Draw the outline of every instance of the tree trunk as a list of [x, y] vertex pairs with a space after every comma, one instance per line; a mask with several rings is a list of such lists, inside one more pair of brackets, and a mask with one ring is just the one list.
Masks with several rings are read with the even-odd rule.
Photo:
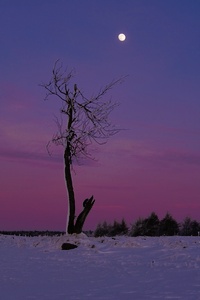
[[75, 199], [73, 185], [72, 181], [71, 170], [70, 165], [71, 167], [70, 160], [70, 151], [68, 146], [67, 146], [64, 153], [65, 171], [65, 177], [68, 194], [69, 200], [68, 198], [69, 203], [68, 208], [68, 218], [67, 223], [68, 221], [67, 228], [67, 233], [71, 234], [74, 233], [74, 228], [75, 210]]

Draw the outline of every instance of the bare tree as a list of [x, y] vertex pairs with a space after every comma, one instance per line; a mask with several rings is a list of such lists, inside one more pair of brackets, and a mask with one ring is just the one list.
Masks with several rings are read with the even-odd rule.
[[46, 95], [45, 99], [47, 99], [51, 96], [61, 101], [61, 116], [64, 115], [61, 120], [57, 119], [56, 120], [58, 131], [50, 141], [57, 145], [62, 145], [64, 148], [64, 156], [65, 178], [68, 194], [68, 207], [67, 230], [68, 234], [78, 233], [82, 232], [83, 225], [87, 216], [94, 204], [95, 200], [93, 196], [83, 201], [83, 210], [76, 219], [75, 215], [75, 197], [71, 172], [74, 160], [79, 160], [82, 156], [91, 157], [88, 151], [88, 146], [94, 141], [100, 144], [105, 144], [108, 138], [116, 134], [119, 130], [112, 126], [109, 120], [109, 116], [117, 104], [112, 102], [111, 100], [104, 100], [105, 95], [113, 86], [122, 81], [122, 79], [120, 79], [113, 81], [98, 92], [98, 94], [90, 98], [85, 97], [76, 84], [70, 86], [71, 80], [74, 74], [63, 69], [62, 65], [58, 60], [55, 64], [52, 73], [52, 77], [47, 84], [42, 84], [40, 85], [46, 89]]

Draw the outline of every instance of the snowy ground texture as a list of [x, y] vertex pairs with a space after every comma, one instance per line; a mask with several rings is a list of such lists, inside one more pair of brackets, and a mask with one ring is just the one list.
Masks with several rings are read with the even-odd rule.
[[[135, 237], [97, 238], [82, 236], [70, 238], [64, 236], [44, 237], [23, 237], [0, 235], [0, 300], [24, 300], [28, 299], [47, 300], [91, 300], [113, 300], [172, 299], [191, 299], [196, 300], [200, 299], [200, 237], [159, 237], [153, 238]], [[65, 251], [60, 250], [62, 243], [70, 241], [79, 245], [76, 249]]]

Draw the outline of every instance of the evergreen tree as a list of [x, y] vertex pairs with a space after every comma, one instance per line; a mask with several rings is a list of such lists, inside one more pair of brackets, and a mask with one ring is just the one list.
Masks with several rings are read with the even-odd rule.
[[127, 234], [129, 229], [123, 217], [121, 224], [121, 234], [126, 235]]
[[194, 219], [191, 223], [191, 235], [194, 236], [198, 236], [200, 231], [200, 223], [199, 223], [195, 220]]
[[160, 235], [164, 235], [169, 236], [177, 235], [179, 232], [179, 226], [176, 220], [175, 220], [168, 212], [165, 217], [160, 221]]
[[190, 236], [191, 234], [191, 222], [192, 222], [190, 218], [188, 217], [186, 217], [183, 222], [182, 225], [181, 231], [181, 235], [186, 236]]
[[146, 231], [146, 224], [144, 219], [140, 218], [132, 225], [129, 235], [131, 236], [135, 236], [133, 237], [140, 236], [144, 236]]
[[154, 213], [156, 212], [152, 212], [150, 216], [146, 219], [145, 220], [145, 226], [146, 230], [145, 235], [150, 236], [158, 236], [159, 234], [159, 226], [160, 222], [158, 216]]

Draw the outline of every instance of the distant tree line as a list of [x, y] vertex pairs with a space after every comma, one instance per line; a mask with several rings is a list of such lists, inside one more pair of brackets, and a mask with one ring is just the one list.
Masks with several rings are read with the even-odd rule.
[[0, 231], [0, 234], [4, 235], [8, 235], [23, 236], [33, 237], [36, 236], [58, 236], [63, 235], [66, 233], [62, 231], [47, 231], [49, 230], [43, 231], [38, 231], [34, 230], [36, 231]]
[[140, 218], [133, 223], [129, 229], [124, 219], [120, 222], [114, 221], [114, 224], [108, 224], [105, 220], [102, 224], [100, 223], [98, 224], [96, 229], [94, 232], [94, 237], [105, 236], [128, 235], [133, 237], [140, 236], [171, 236], [175, 235], [190, 236], [196, 236], [200, 235], [200, 223], [195, 220], [193, 220], [189, 217], [186, 217], [182, 223], [178, 223], [172, 216], [170, 213], [167, 213], [163, 219], [159, 220], [159, 219], [155, 212], [153, 212], [146, 218]]
[[[200, 235], [200, 222], [193, 220], [189, 217], [186, 217], [183, 222], [179, 223], [174, 219], [170, 213], [167, 213], [163, 219], [160, 220], [154, 211], [146, 218], [139, 218], [129, 227], [124, 219], [120, 222], [115, 220], [111, 225], [105, 221], [98, 224], [94, 232], [90, 231], [84, 232], [89, 236], [99, 237], [102, 236], [106, 236], [110, 237], [120, 235], [126, 235], [134, 237], [139, 236], [171, 236], [175, 235], [188, 236], [196, 236]], [[0, 231], [0, 234], [7, 235], [27, 236], [31, 237], [38, 236], [58, 236], [66, 234], [64, 231], [51, 231], [45, 230], [47, 231]]]

